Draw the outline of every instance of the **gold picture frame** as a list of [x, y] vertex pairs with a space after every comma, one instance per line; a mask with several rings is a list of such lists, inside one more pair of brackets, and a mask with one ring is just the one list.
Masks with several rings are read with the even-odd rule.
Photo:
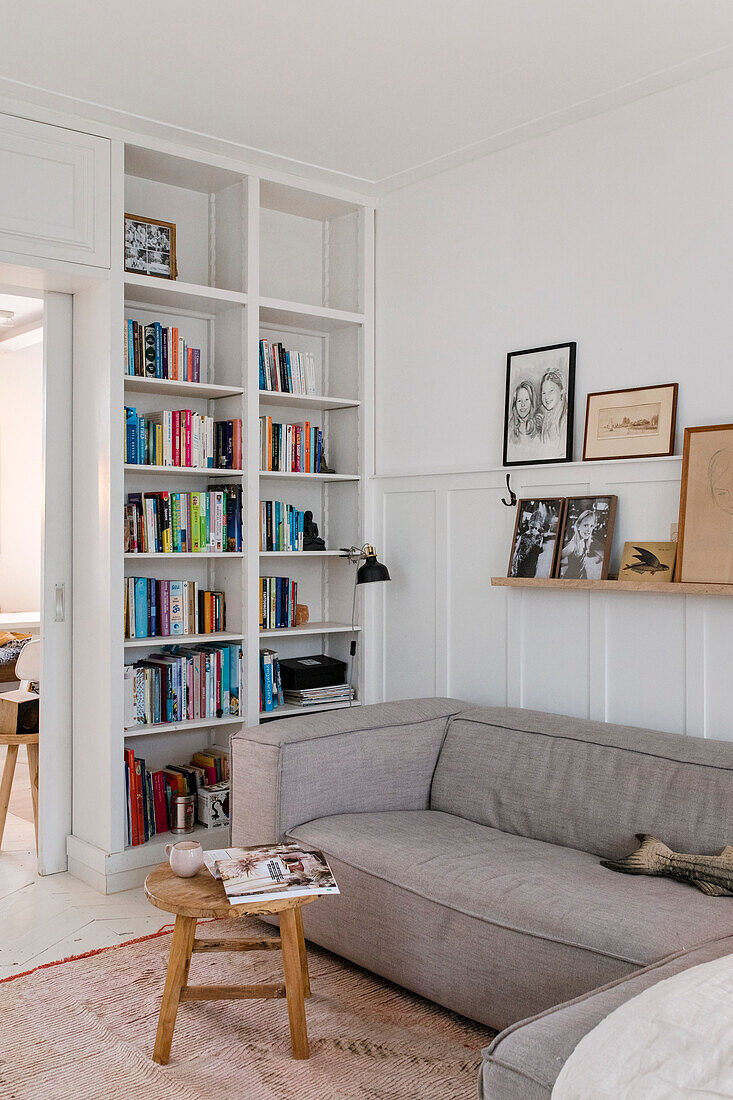
[[176, 251], [176, 224], [126, 213], [124, 219], [124, 270], [129, 273], [172, 280], [176, 279], [178, 273]]

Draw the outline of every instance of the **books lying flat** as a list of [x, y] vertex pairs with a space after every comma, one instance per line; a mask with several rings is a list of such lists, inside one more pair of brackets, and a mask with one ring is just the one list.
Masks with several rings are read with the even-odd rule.
[[284, 693], [285, 702], [304, 707], [339, 702], [348, 702], [354, 699], [354, 691], [352, 686], [348, 684], [342, 684], [325, 687], [286, 691]]
[[266, 902], [288, 898], [305, 897], [340, 893], [331, 869], [322, 851], [307, 851], [294, 843], [260, 847], [236, 848], [210, 851], [204, 855], [205, 864], [214, 877], [222, 880], [227, 897], [233, 905], [251, 902]]

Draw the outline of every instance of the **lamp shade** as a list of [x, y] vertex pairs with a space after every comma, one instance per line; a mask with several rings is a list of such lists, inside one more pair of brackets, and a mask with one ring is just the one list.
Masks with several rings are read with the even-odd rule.
[[374, 547], [368, 545], [365, 552], [365, 562], [357, 569], [356, 580], [357, 584], [388, 581], [391, 579], [389, 572], [386, 566], [378, 561]]

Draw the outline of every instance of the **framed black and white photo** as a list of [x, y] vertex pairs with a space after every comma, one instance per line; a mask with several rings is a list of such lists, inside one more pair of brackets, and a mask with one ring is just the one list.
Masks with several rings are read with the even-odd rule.
[[565, 501], [562, 497], [518, 500], [517, 515], [513, 537], [508, 577], [550, 578], [554, 576]]
[[176, 225], [125, 213], [124, 242], [125, 271], [138, 274], [174, 280], [177, 276], [176, 249]]
[[614, 495], [567, 497], [560, 539], [559, 564], [557, 575], [560, 579], [577, 580], [598, 580], [607, 579], [618, 498]]
[[572, 461], [572, 451], [576, 342], [508, 353], [507, 366], [503, 461], [506, 466]]

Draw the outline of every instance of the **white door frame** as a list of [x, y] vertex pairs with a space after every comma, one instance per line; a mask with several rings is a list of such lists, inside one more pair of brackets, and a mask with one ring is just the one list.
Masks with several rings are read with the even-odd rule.
[[43, 468], [44, 484], [44, 506], [42, 522], [41, 589], [41, 628], [42, 652], [39, 755], [39, 835], [38, 868], [42, 875], [65, 871], [67, 867], [66, 840], [71, 831], [72, 815], [72, 428], [73, 299], [70, 294], [48, 291], [44, 301]]

